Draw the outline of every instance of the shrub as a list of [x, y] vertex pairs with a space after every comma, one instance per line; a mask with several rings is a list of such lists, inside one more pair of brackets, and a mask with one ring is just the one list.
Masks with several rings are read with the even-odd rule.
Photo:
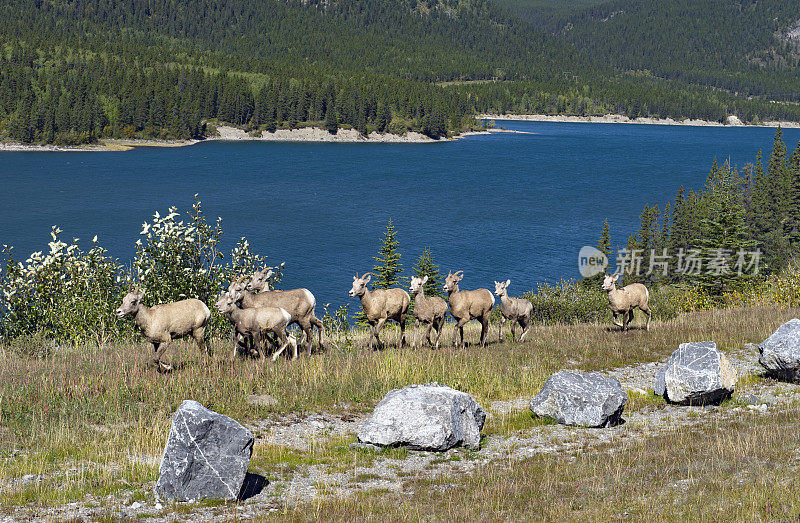
[[[203, 214], [201, 202], [195, 194], [195, 201], [186, 221], [179, 220], [180, 215], [173, 206], [164, 217], [155, 212], [153, 222], [145, 222], [141, 233], [144, 238], [136, 241], [137, 251], [131, 268], [127, 270], [93, 239], [90, 251], [81, 251], [76, 238], [70, 245], [60, 239], [61, 229], [52, 227], [48, 255], [36, 251], [23, 263], [15, 261], [12, 248], [4, 245], [5, 267], [0, 276], [0, 337], [7, 340], [36, 333], [41, 338], [77, 344], [91, 340], [101, 345], [111, 339], [129, 337], [133, 332], [132, 322], [116, 320], [115, 311], [126, 291], [138, 285], [146, 290], [145, 301], [147, 305], [175, 301], [191, 297], [200, 299], [212, 308], [220, 291], [233, 279], [249, 274], [264, 264], [265, 258], [253, 253], [246, 239], [241, 238], [231, 252], [226, 264], [219, 248], [223, 232], [219, 218], [214, 226], [208, 224]], [[212, 332], [227, 330], [227, 320], [215, 313], [212, 317]], [[281, 273], [278, 267], [272, 281], [280, 281]]]
[[92, 241], [92, 248], [88, 251], [80, 250], [77, 237], [70, 245], [60, 239], [61, 229], [54, 226], [50, 232], [52, 240], [48, 245], [50, 251], [45, 255], [40, 251], [32, 253], [25, 263], [15, 262], [12, 247], [4, 246], [6, 260], [5, 269], [0, 280], [0, 334], [4, 339], [40, 332], [42, 336], [60, 341], [75, 343], [90, 341], [102, 343], [111, 337], [118, 337], [125, 328], [117, 323], [114, 313], [122, 288], [120, 283], [122, 271], [117, 261], [108, 257], [106, 250], [97, 244], [97, 236]]

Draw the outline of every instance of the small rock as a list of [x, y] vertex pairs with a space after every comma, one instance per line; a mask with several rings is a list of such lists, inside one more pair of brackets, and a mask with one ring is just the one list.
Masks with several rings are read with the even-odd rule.
[[278, 404], [278, 400], [275, 398], [267, 394], [257, 395], [252, 394], [247, 396], [246, 400], [249, 405], [254, 406], [267, 407], [274, 406]]
[[530, 408], [536, 416], [551, 417], [561, 424], [591, 427], [614, 427], [622, 422], [621, 415], [628, 398], [627, 394], [622, 388], [619, 380], [596, 372], [559, 371], [548, 378], [540, 392], [531, 400]]
[[480, 405], [466, 393], [435, 383], [422, 385], [412, 385], [390, 391], [379, 403], [368, 420], [362, 425], [357, 434], [359, 442], [383, 446], [404, 446], [416, 450], [445, 451], [456, 446], [463, 446], [476, 449], [480, 447], [480, 432], [486, 419], [486, 413]]
[[231, 418], [207, 409], [198, 402], [187, 400], [180, 405], [174, 416], [160, 467], [160, 476], [154, 488], [159, 499], [181, 501], [204, 500], [236, 500], [239, 495], [251, 457], [254, 441], [252, 433]]
[[162, 510], [163, 506], [161, 503], [157, 502], [154, 507], [157, 510]]
[[748, 405], [756, 405], [762, 402], [761, 401], [760, 398], [754, 394], [750, 393], [745, 393], [738, 397], [739, 402]]
[[130, 509], [135, 510], [136, 510], [142, 507], [142, 504], [138, 501], [131, 504]]
[[656, 394], [662, 396], [669, 402], [684, 405], [701, 405], [718, 403], [732, 395], [737, 378], [737, 372], [724, 355], [717, 350], [716, 344], [712, 341], [682, 343], [671, 355], [666, 365], [657, 371], [653, 388]]
[[767, 404], [763, 404], [759, 405], [747, 405], [748, 410], [754, 411], [765, 412], [766, 412], [767, 408]]
[[775, 378], [790, 381], [800, 381], [800, 319], [795, 318], [783, 324], [771, 335], [757, 346], [760, 352], [759, 363], [766, 369], [768, 374]]

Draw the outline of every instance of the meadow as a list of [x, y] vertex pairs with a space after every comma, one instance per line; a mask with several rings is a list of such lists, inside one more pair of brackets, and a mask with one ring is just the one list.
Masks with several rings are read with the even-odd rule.
[[[366, 413], [391, 389], [409, 384], [436, 381], [472, 394], [486, 409], [493, 401], [533, 397], [550, 374], [561, 369], [601, 370], [665, 359], [682, 341], [712, 339], [729, 355], [766, 338], [779, 325], [798, 315], [798, 309], [773, 307], [700, 310], [653, 322], [650, 332], [638, 328], [624, 333], [609, 328], [609, 322], [533, 326], [526, 343], [498, 342], [494, 323], [485, 349], [477, 345], [479, 325], [470, 325], [466, 350], [451, 349], [452, 323], [444, 330], [442, 349], [393, 347], [400, 329], [388, 328], [383, 336], [390, 346], [380, 352], [367, 350], [365, 330], [331, 332], [325, 351], [295, 360], [263, 361], [233, 356], [233, 346], [225, 339], [213, 339], [214, 357], [199, 354], [194, 345], [177, 341], [167, 355], [180, 365], [173, 373], [159, 374], [149, 365], [151, 346], [135, 340], [102, 344], [62, 345], [35, 337], [0, 344], [0, 513], [30, 516], [72, 502], [88, 503], [97, 518], [117, 503], [153, 501], [152, 489], [173, 412], [183, 399], [194, 399], [245, 424], [272, 419], [280, 413]], [[718, 421], [691, 431], [677, 430], [642, 440], [620, 441], [586, 451], [535, 457], [519, 461], [497, 461], [459, 477], [408, 476], [404, 484], [405, 496], [379, 491], [343, 498], [321, 496], [310, 503], [275, 503], [279, 514], [290, 520], [332, 519], [445, 520], [470, 519], [479, 505], [482, 519], [604, 519], [613, 515], [646, 519], [725, 518], [742, 519], [754, 514], [766, 519], [798, 514], [798, 475], [797, 404], [761, 415], [721, 416]], [[351, 439], [322, 442], [304, 451], [290, 451], [257, 439], [250, 470], [276, 482], [291, 471], [309, 464], [349, 467], [377, 456], [347, 447]], [[495, 413], [491, 413], [483, 432], [490, 437], [512, 436], [539, 424], [527, 410], [508, 414]], [[625, 412], [664, 408], [661, 398], [632, 396]], [[209, 509], [207, 505], [167, 505], [154, 516], [175, 517]], [[271, 406], [252, 405], [246, 398], [253, 394], [270, 396], [278, 400]], [[235, 517], [235, 504], [213, 507], [215, 517]], [[742, 382], [732, 401], [751, 385], [770, 381], [756, 376]]]

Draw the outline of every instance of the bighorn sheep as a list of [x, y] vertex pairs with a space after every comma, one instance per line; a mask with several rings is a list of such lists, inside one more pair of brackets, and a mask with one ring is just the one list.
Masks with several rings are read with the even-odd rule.
[[[649, 330], [649, 325], [652, 313], [648, 305], [649, 297], [649, 292], [643, 284], [639, 283], [634, 283], [617, 290], [615, 284], [617, 282], [619, 275], [616, 274], [612, 275], [605, 275], [603, 280], [602, 289], [608, 292], [609, 305], [613, 315], [613, 324], [622, 328], [623, 331], [628, 330], [628, 323], [633, 320], [634, 313], [634, 309], [638, 307], [642, 311], [647, 314], [646, 330]], [[617, 320], [617, 314], [623, 313], [623, 322], [621, 325]]]
[[229, 291], [242, 293], [241, 308], [266, 307], [280, 307], [287, 311], [291, 316], [290, 324], [295, 323], [304, 331], [307, 355], [311, 353], [313, 332], [312, 325], [317, 327], [319, 348], [323, 349], [323, 324], [315, 315], [316, 298], [309, 290], [304, 288], [288, 290], [270, 290], [268, 281], [273, 272], [268, 269], [254, 273], [250, 281], [245, 285], [241, 279], [231, 284]]
[[450, 314], [458, 321], [453, 336], [453, 345], [456, 346], [456, 337], [460, 332], [460, 347], [464, 348], [464, 334], [463, 329], [465, 324], [472, 319], [480, 319], [482, 326], [480, 344], [484, 348], [488, 331], [490, 313], [494, 305], [494, 297], [488, 289], [481, 289], [466, 291], [459, 290], [458, 282], [463, 278], [463, 270], [455, 273], [449, 273], [445, 281], [443, 288], [449, 295]]
[[200, 351], [205, 351], [210, 355], [211, 351], [205, 339], [205, 329], [211, 315], [209, 308], [201, 301], [197, 299], [187, 299], [176, 302], [157, 305], [149, 308], [142, 304], [142, 299], [145, 293], [138, 288], [125, 296], [120, 307], [116, 311], [117, 317], [121, 319], [126, 316], [131, 315], [147, 341], [153, 344], [154, 352], [153, 363], [162, 370], [172, 370], [172, 366], [160, 361], [170, 341], [191, 335], [196, 342]]
[[262, 358], [266, 352], [262, 350], [262, 335], [268, 331], [275, 333], [280, 344], [273, 357], [274, 362], [287, 347], [291, 345], [293, 349], [293, 359], [297, 359], [298, 351], [296, 339], [286, 333], [286, 327], [290, 324], [291, 316], [285, 309], [277, 307], [261, 307], [241, 309], [235, 304], [241, 299], [237, 294], [231, 294], [223, 291], [218, 300], [216, 306], [217, 310], [231, 321], [238, 333], [246, 338], [251, 338], [256, 350]]
[[529, 300], [522, 298], [513, 298], [508, 296], [507, 287], [511, 284], [510, 279], [503, 282], [499, 282], [495, 281], [495, 296], [499, 297], [501, 302], [500, 310], [502, 314], [499, 332], [499, 340], [502, 341], [502, 327], [506, 320], [511, 320], [512, 341], [515, 341], [515, 327], [517, 323], [524, 329], [518, 341], [522, 342], [529, 331], [531, 323], [532, 304]]
[[379, 338], [379, 334], [385, 322], [389, 319], [396, 320], [400, 325], [401, 333], [400, 348], [406, 344], [405, 333], [405, 323], [411, 298], [403, 289], [397, 288], [369, 290], [367, 285], [371, 278], [371, 273], [367, 273], [360, 277], [356, 274], [353, 279], [353, 284], [349, 294], [350, 298], [359, 297], [370, 328], [369, 348], [373, 349], [373, 337], [377, 342], [379, 349], [383, 346]]
[[[447, 303], [442, 298], [435, 296], [426, 296], [424, 293], [424, 285], [428, 280], [428, 275], [423, 278], [412, 277], [410, 288], [411, 295], [414, 296], [414, 314], [416, 318], [415, 325], [419, 325], [420, 322], [429, 324], [427, 330], [425, 337], [430, 345], [438, 349], [439, 341], [447, 310]], [[437, 332], [435, 345], [431, 338], [431, 330], [433, 329]]]

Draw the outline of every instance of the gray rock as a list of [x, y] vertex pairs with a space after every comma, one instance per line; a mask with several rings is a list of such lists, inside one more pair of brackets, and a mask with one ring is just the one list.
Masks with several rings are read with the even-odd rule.
[[251, 394], [246, 397], [247, 403], [252, 406], [269, 407], [274, 406], [278, 404], [278, 400], [275, 398], [267, 394], [257, 395]]
[[757, 346], [760, 353], [759, 362], [767, 371], [770, 376], [783, 380], [794, 381], [800, 381], [800, 319], [795, 318], [782, 325], [771, 335]]
[[559, 371], [548, 378], [540, 392], [531, 400], [530, 409], [538, 416], [554, 418], [559, 424], [593, 427], [612, 427], [622, 423], [621, 415], [628, 398], [618, 379], [595, 372]]
[[682, 343], [671, 355], [666, 365], [657, 371], [654, 383], [654, 390], [657, 395], [662, 396], [669, 402], [685, 405], [701, 405], [718, 403], [732, 395], [737, 379], [737, 372], [724, 355], [718, 351], [714, 342], [710, 341]]
[[357, 434], [359, 442], [381, 446], [406, 446], [411, 449], [418, 450], [445, 451], [456, 446], [463, 446], [476, 449], [480, 447], [480, 432], [485, 422], [486, 412], [469, 394], [435, 383], [423, 385], [412, 385], [390, 391], [379, 403], [368, 420], [362, 425]]
[[761, 403], [761, 399], [754, 394], [750, 393], [746, 393], [739, 396], [738, 398], [740, 402], [746, 405], [757, 405]]
[[204, 500], [237, 500], [243, 483], [251, 457], [254, 441], [252, 433], [233, 419], [207, 409], [198, 402], [185, 400], [175, 412], [160, 467], [160, 475], [155, 487], [159, 499], [179, 501]]

